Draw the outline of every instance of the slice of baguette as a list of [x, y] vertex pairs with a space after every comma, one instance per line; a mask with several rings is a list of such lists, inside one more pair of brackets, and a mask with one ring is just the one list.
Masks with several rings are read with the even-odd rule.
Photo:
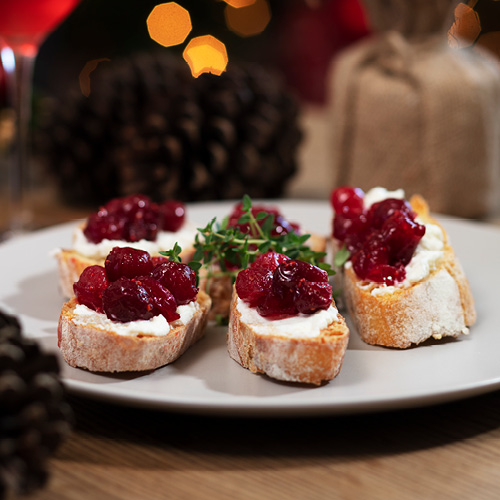
[[410, 200], [413, 209], [424, 222], [438, 225], [442, 229], [444, 236], [444, 253], [436, 268], [421, 281], [406, 287], [395, 289], [393, 293], [373, 295], [366, 282], [360, 280], [350, 266], [345, 269], [343, 279], [344, 297], [347, 308], [356, 325], [361, 338], [368, 344], [405, 348], [419, 344], [431, 338], [439, 340], [445, 337], [457, 337], [468, 332], [468, 327], [474, 324], [476, 317], [474, 301], [467, 279], [441, 225], [430, 215], [427, 204], [423, 198], [417, 195]]
[[201, 338], [204, 334], [211, 302], [210, 297], [200, 290], [197, 297], [198, 309], [189, 323], [185, 325], [172, 323], [172, 327], [166, 336], [143, 335], [139, 336], [134, 335], [126, 336], [98, 328], [93, 325], [87, 325], [77, 324], [74, 312], [77, 302], [75, 296], [63, 305], [58, 326], [58, 345], [66, 362], [71, 366], [82, 368], [95, 372], [122, 372], [151, 370], [173, 362], [178, 358], [192, 345]]
[[337, 321], [320, 331], [320, 335], [312, 338], [304, 338], [281, 336], [273, 334], [264, 335], [256, 331], [242, 321], [240, 313], [237, 308], [238, 293], [234, 290], [231, 306], [227, 339], [228, 352], [231, 358], [254, 373], [263, 373], [274, 379], [285, 381], [319, 385], [323, 382], [334, 379], [340, 371], [347, 347], [349, 336], [349, 331], [344, 319], [339, 313]]
[[[54, 253], [57, 262], [59, 282], [59, 289], [63, 297], [69, 298], [73, 296], [73, 285], [79, 278], [84, 269], [92, 265], [99, 265], [104, 266], [104, 259], [96, 259], [85, 256], [74, 250], [70, 249], [61, 249]], [[188, 262], [191, 258], [194, 251], [193, 247], [188, 247], [181, 252], [180, 257], [183, 262]], [[152, 252], [151, 256], [158, 256], [161, 254]]]
[[[207, 290], [212, 299], [212, 309], [209, 315], [209, 320], [214, 320], [218, 317], [228, 319], [230, 312], [233, 290], [233, 282], [231, 277], [227, 275], [214, 277], [207, 280], [205, 270], [200, 270], [200, 289]], [[327, 239], [322, 235], [312, 234], [307, 241], [307, 245], [313, 250], [317, 252], [325, 252], [327, 247]]]

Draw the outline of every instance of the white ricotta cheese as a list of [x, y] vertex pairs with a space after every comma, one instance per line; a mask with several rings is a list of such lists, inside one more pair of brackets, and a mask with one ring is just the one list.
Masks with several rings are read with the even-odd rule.
[[175, 232], [159, 231], [155, 241], [143, 240], [135, 242], [129, 242], [121, 240], [111, 240], [105, 239], [97, 244], [88, 241], [83, 232], [83, 228], [79, 227], [75, 230], [73, 237], [73, 249], [84, 256], [97, 260], [105, 258], [114, 247], [130, 247], [144, 250], [153, 254], [163, 250], [170, 250], [176, 242], [184, 249], [192, 245], [196, 233], [196, 229], [193, 225], [185, 224], [179, 231]]
[[184, 325], [188, 323], [199, 308], [199, 303], [195, 301], [186, 305], [178, 306], [177, 311], [181, 318], [169, 324], [164, 315], [157, 315], [148, 320], [140, 320], [123, 323], [112, 321], [104, 313], [98, 313], [84, 305], [78, 304], [74, 310], [74, 323], [78, 325], [92, 325], [92, 327], [100, 330], [113, 332], [118, 335], [129, 336], [145, 335], [158, 336], [163, 336], [167, 335], [171, 328], [180, 325]]
[[399, 189], [394, 191], [390, 191], [382, 187], [374, 187], [365, 193], [363, 200], [363, 204], [366, 209], [369, 209], [372, 205], [376, 203], [390, 198], [399, 199], [404, 199], [405, 193], [403, 189]]
[[237, 305], [237, 309], [241, 316], [241, 320], [256, 332], [262, 335], [278, 335], [287, 337], [304, 338], [313, 338], [319, 336], [321, 330], [325, 328], [331, 323], [339, 321], [339, 315], [337, 309], [331, 305], [327, 310], [322, 310], [310, 315], [303, 314], [287, 317], [283, 319], [274, 320], [268, 319], [260, 315], [255, 308], [250, 307], [242, 300], [238, 298]]

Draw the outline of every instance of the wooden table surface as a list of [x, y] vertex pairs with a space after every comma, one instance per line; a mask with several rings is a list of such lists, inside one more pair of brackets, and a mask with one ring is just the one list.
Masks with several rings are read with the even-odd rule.
[[224, 418], [189, 415], [123, 407], [73, 397], [69, 399], [76, 417], [74, 431], [50, 461], [50, 482], [44, 489], [32, 496], [29, 500], [138, 499], [398, 499], [495, 499], [500, 497], [500, 391], [458, 402], [426, 408], [337, 417], [274, 419]]

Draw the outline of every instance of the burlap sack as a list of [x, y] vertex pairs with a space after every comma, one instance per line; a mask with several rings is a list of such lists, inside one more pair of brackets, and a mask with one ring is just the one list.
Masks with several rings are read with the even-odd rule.
[[367, 189], [371, 187], [404, 188], [408, 195], [418, 192], [428, 199], [433, 211], [465, 217], [484, 217], [497, 209], [500, 198], [500, 72], [498, 61], [492, 57], [463, 49], [455, 49], [448, 46], [445, 26], [448, 14], [454, 10], [451, 0], [365, 0], [370, 19], [377, 33], [346, 51], [334, 62], [329, 83], [331, 99], [329, 107], [332, 142], [333, 168], [336, 176], [335, 185], [355, 185]]

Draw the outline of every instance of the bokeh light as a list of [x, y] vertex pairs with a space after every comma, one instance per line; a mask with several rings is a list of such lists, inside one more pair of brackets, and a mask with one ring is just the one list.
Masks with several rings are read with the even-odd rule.
[[192, 29], [191, 19], [188, 11], [175, 2], [167, 2], [169, 3], [160, 4], [154, 7], [147, 19], [147, 25], [149, 34], [152, 39], [161, 45], [167, 47], [183, 43], [186, 38]]
[[249, 6], [255, 3], [257, 1], [255, 0], [224, 0], [227, 4], [235, 8], [240, 8]]
[[239, 35], [244, 37], [256, 35], [265, 30], [271, 19], [271, 11], [267, 0], [255, 0], [251, 5], [244, 7], [237, 8], [230, 5], [229, 2], [225, 9], [225, 15], [226, 23], [229, 29]]
[[224, 44], [214, 37], [210, 35], [206, 35], [191, 39], [183, 52], [183, 56], [190, 68], [193, 77], [197, 78], [203, 73], [211, 73], [217, 75], [222, 74], [225, 70], [228, 62], [228, 58], [226, 48]]
[[455, 20], [452, 26], [448, 32], [448, 37], [449, 45], [454, 48], [461, 48], [469, 46], [477, 39], [481, 31], [481, 23], [477, 12], [466, 4], [460, 2], [455, 9]]

